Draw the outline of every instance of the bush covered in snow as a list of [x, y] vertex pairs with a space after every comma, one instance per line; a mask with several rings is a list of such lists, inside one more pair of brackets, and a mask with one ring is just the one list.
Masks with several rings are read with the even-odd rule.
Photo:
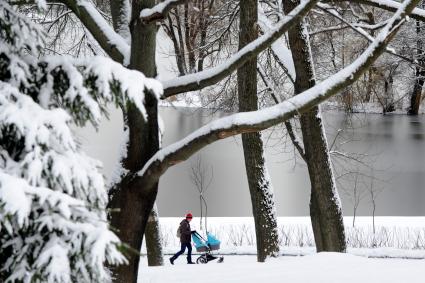
[[[407, 223], [406, 219], [395, 217], [379, 217], [375, 220], [380, 224], [377, 224], [374, 232], [371, 217], [358, 217], [358, 224], [354, 227], [351, 226], [351, 217], [344, 218], [347, 241], [347, 247], [352, 248], [390, 248], [416, 250], [425, 250], [425, 223], [423, 217], [419, 217], [415, 223]], [[222, 248], [226, 250], [243, 247], [255, 247], [255, 230], [252, 218], [244, 217], [216, 217], [208, 219], [209, 226], [208, 230], [219, 238], [222, 243]], [[309, 217], [278, 217], [279, 246], [282, 248], [289, 247], [294, 247], [301, 248], [315, 246], [314, 238]], [[162, 238], [164, 247], [166, 251], [172, 251], [179, 245], [178, 238], [175, 237], [175, 231], [180, 220], [176, 218], [160, 218]], [[198, 220], [196, 218], [191, 224], [193, 229], [199, 230]]]

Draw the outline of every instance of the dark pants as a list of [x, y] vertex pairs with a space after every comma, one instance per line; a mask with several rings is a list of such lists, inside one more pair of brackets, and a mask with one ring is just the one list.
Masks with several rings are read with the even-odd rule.
[[181, 250], [175, 254], [172, 258], [173, 261], [179, 257], [179, 256], [185, 252], [186, 246], [188, 250], [187, 258], [187, 262], [192, 262], [191, 254], [192, 252], [192, 248], [191, 243], [181, 243]]

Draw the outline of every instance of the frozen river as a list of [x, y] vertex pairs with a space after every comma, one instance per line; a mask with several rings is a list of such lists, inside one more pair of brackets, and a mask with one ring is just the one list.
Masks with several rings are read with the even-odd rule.
[[[334, 152], [332, 159], [336, 168], [336, 177], [345, 215], [351, 215], [353, 211], [353, 204], [359, 202], [358, 215], [370, 215], [372, 210], [370, 189], [376, 194], [376, 215], [425, 216], [425, 116], [390, 115], [358, 114], [348, 116], [342, 113], [332, 112], [324, 112], [328, 142]], [[211, 144], [186, 162], [181, 163], [169, 169], [161, 179], [158, 197], [158, 207], [161, 216], [180, 216], [189, 211], [199, 214], [199, 200], [197, 191], [190, 179], [191, 164], [200, 155], [204, 164], [213, 169], [213, 179], [206, 193], [209, 215], [214, 216], [250, 216], [251, 212], [250, 200], [243, 159], [242, 145], [239, 138], [231, 138]], [[266, 144], [267, 164], [274, 188], [278, 216], [301, 216], [308, 215], [308, 210], [310, 185], [306, 167], [302, 160], [294, 154], [294, 149], [281, 128], [277, 127], [262, 134]], [[88, 128], [78, 132], [84, 148], [88, 154], [101, 160], [104, 165], [104, 172], [107, 177], [111, 176], [118, 155], [122, 132], [122, 119], [119, 111], [111, 112], [111, 120], [102, 124], [98, 134]], [[213, 119], [208, 111], [184, 108], [162, 107], [160, 111], [165, 127], [164, 146], [176, 141]], [[357, 188], [357, 202], [354, 197], [354, 188]], [[213, 116], [225, 115], [221, 113]]]

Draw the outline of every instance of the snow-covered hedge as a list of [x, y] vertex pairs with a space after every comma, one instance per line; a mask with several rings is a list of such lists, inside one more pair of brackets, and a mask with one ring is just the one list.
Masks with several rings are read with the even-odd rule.
[[[352, 221], [352, 217], [345, 217], [344, 220], [346, 230], [347, 244], [348, 248], [388, 248], [425, 250], [425, 218], [421, 217], [376, 217], [375, 233], [373, 232], [372, 217], [358, 217], [355, 227], [351, 226]], [[255, 247], [255, 236], [254, 223], [252, 218], [244, 217], [210, 217], [208, 220], [208, 231], [217, 236], [222, 241], [222, 249], [229, 251], [233, 250], [237, 248]], [[278, 226], [280, 247], [284, 249], [288, 247], [315, 247], [313, 234], [309, 217], [278, 217]], [[160, 218], [161, 229], [163, 244], [166, 251], [173, 251], [179, 244], [179, 240], [175, 235], [175, 231], [180, 220], [179, 218]], [[191, 223], [192, 229], [200, 231], [199, 218], [195, 218]]]

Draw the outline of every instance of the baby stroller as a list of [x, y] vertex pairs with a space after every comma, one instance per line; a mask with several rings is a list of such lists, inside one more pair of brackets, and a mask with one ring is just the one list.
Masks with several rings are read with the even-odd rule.
[[198, 252], [202, 252], [203, 254], [197, 258], [196, 263], [199, 264], [205, 264], [213, 260], [218, 259], [217, 263], [219, 263], [223, 262], [224, 258], [223, 257], [219, 257], [213, 256], [211, 252], [214, 250], [219, 250], [220, 248], [220, 242], [216, 237], [211, 234], [207, 232], [207, 240], [204, 239], [198, 232], [194, 231], [192, 233], [192, 239], [195, 245], [196, 251]]

